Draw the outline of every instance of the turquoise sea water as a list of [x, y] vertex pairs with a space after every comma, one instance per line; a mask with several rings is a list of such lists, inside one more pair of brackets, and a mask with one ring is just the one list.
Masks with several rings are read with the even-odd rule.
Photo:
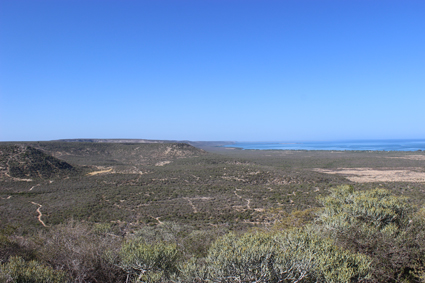
[[347, 150], [383, 151], [412, 151], [425, 150], [425, 140], [359, 140], [355, 141], [338, 141], [304, 142], [237, 142], [224, 146], [227, 147], [232, 147], [244, 149], [271, 150], [338, 150], [342, 151]]

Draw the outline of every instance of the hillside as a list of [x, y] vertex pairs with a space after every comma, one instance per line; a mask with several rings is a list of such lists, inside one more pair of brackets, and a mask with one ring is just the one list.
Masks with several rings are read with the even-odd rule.
[[184, 143], [132, 143], [110, 142], [40, 142], [34, 145], [34, 146], [56, 157], [75, 164], [84, 165], [96, 165], [100, 166], [117, 165], [153, 165], [159, 162], [170, 161], [176, 159], [206, 155], [205, 151]]
[[43, 179], [55, 177], [66, 177], [77, 173], [77, 168], [64, 161], [58, 159], [52, 156], [47, 154], [42, 151], [31, 146], [21, 145], [0, 145], [0, 178], [39, 178]]
[[61, 142], [69, 142], [88, 143], [169, 143], [173, 141], [156, 140], [140, 139], [61, 139], [56, 141]]

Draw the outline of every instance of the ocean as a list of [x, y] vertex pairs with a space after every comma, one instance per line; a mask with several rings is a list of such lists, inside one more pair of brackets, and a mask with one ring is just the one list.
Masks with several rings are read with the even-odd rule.
[[266, 150], [330, 150], [343, 151], [347, 150], [354, 151], [418, 151], [425, 150], [425, 140], [357, 140], [353, 141], [334, 141], [302, 142], [236, 142], [232, 144], [226, 145], [224, 147], [247, 149]]

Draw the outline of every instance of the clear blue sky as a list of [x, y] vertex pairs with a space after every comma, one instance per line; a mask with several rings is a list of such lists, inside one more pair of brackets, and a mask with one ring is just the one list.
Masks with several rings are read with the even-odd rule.
[[125, 138], [203, 140], [272, 141], [369, 139], [425, 139], [425, 0], [389, 0], [255, 0], [114, 0], [0, 0], [0, 141], [45, 140], [68, 138]]

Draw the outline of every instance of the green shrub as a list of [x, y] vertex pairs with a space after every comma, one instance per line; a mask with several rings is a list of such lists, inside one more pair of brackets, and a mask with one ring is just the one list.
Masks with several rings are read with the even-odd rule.
[[182, 266], [182, 279], [187, 282], [196, 280], [200, 281], [227, 282], [349, 282], [368, 278], [370, 261], [367, 256], [350, 252], [334, 245], [330, 239], [324, 239], [309, 227], [303, 229], [294, 229], [289, 231], [277, 233], [256, 232], [252, 233], [246, 233], [241, 236], [230, 233], [216, 240], [212, 245], [204, 262], [197, 261], [193, 259]]
[[66, 274], [62, 271], [54, 270], [50, 267], [42, 265], [38, 262], [33, 260], [31, 261], [25, 261], [20, 257], [14, 257], [16, 256], [10, 258], [8, 262], [0, 266], [0, 279], [2, 282], [15, 283], [54, 283], [58, 282], [59, 283], [66, 282]]
[[274, 220], [274, 224], [271, 229], [278, 231], [285, 230], [293, 228], [299, 228], [311, 224], [315, 220], [317, 208], [312, 208], [304, 210], [294, 210], [290, 213], [288, 213], [281, 208], [272, 208], [266, 212], [267, 216], [266, 217]]
[[207, 255], [209, 247], [217, 237], [217, 231], [208, 230], [210, 231], [195, 230], [185, 237], [182, 242], [183, 242], [184, 252], [190, 256], [191, 255], [199, 258], [204, 257]]
[[152, 244], [145, 243], [142, 239], [134, 239], [128, 241], [123, 244], [119, 253], [117, 265], [123, 269], [134, 282], [144, 281], [145, 282], [156, 282], [168, 279], [173, 276], [178, 272], [177, 264], [181, 256], [176, 244], [171, 244], [163, 242], [160, 242]]
[[239, 237], [233, 233], [229, 233], [215, 241], [209, 250], [206, 262], [209, 273], [209, 277], [214, 280], [225, 281], [248, 281], [252, 282], [272, 278], [272, 273], [271, 266], [276, 255], [277, 249], [272, 234], [262, 233], [248, 233]]
[[371, 274], [376, 282], [423, 282], [425, 271], [424, 265], [425, 261], [425, 221], [422, 212], [415, 213], [405, 197], [392, 196], [387, 190], [379, 189], [364, 191], [354, 191], [353, 187], [343, 186], [331, 189], [330, 196], [320, 199], [324, 207], [319, 214], [320, 223], [318, 227], [322, 229], [323, 234], [327, 234], [335, 239], [336, 244], [346, 249], [367, 255], [372, 259]]
[[409, 219], [406, 217], [411, 214], [412, 210], [411, 206], [407, 202], [407, 198], [403, 197], [394, 197], [389, 191], [382, 189], [377, 189], [366, 191], [354, 191], [353, 187], [347, 185], [330, 189], [331, 195], [318, 199], [324, 207], [319, 214], [319, 219], [328, 230], [343, 230], [352, 227], [363, 227], [363, 229], [373, 232], [377, 230], [389, 233], [393, 233], [398, 229], [407, 225]]
[[295, 229], [285, 233], [278, 234], [275, 239], [279, 244], [279, 248], [285, 251], [284, 256], [279, 259], [278, 264], [280, 274], [280, 278], [295, 269], [296, 271], [287, 282], [293, 282], [301, 279], [306, 282], [355, 282], [369, 278], [370, 268], [370, 259], [366, 256], [358, 253], [354, 253], [336, 246], [331, 239], [325, 238], [314, 230], [312, 226], [308, 226], [304, 229]]

